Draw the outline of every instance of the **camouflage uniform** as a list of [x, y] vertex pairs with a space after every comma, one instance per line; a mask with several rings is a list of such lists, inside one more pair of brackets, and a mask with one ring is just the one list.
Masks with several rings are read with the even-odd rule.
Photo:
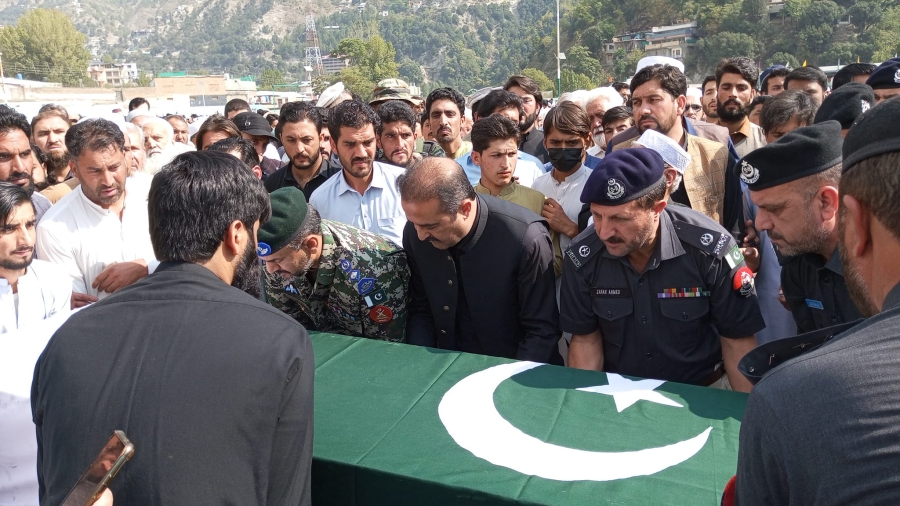
[[322, 219], [322, 232], [323, 242], [321, 259], [313, 282], [304, 274], [285, 281], [279, 274], [266, 274], [266, 297], [270, 304], [293, 317], [309, 329], [397, 342], [404, 342], [407, 317], [407, 288], [409, 276], [405, 252], [390, 240], [346, 224]]

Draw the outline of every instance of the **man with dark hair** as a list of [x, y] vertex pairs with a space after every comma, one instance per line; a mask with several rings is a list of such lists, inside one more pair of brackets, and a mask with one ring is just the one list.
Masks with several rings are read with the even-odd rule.
[[239, 114], [243, 112], [253, 112], [249, 104], [246, 100], [235, 98], [227, 102], [224, 109], [224, 115], [227, 119], [232, 120]]
[[148, 200], [150, 233], [157, 256], [164, 261], [153, 275], [70, 317], [54, 335], [36, 365], [31, 401], [38, 442], [38, 473], [42, 501], [59, 505], [114, 427], [125, 431], [141, 453], [129, 463], [124, 475], [110, 486], [117, 504], [156, 505], [164, 498], [178, 504], [211, 503], [309, 505], [313, 431], [314, 355], [306, 329], [285, 315], [239, 289], [258, 287], [260, 272], [254, 230], [269, 218], [268, 196], [260, 182], [233, 156], [216, 152], [183, 153], [154, 177]]
[[764, 104], [773, 97], [769, 95], [757, 95], [750, 104], [748, 108], [748, 120], [755, 125], [759, 126], [760, 122], [760, 118]]
[[871, 87], [874, 93], [876, 104], [880, 103], [892, 97], [900, 95], [900, 58], [894, 58], [884, 62], [876, 68], [868, 78], [865, 83]]
[[69, 168], [69, 159], [68, 152], [65, 146], [65, 134], [70, 126], [68, 113], [63, 107], [53, 104], [45, 104], [31, 120], [32, 142], [46, 157], [47, 183], [51, 186], [62, 182], [73, 177]]
[[843, 144], [838, 219], [838, 245], [844, 277], [850, 297], [867, 320], [803, 335], [749, 353], [740, 368], [759, 379], [749, 397], [741, 428], [736, 485], [737, 505], [811, 503], [821, 506], [856, 504], [900, 504], [900, 483], [897, 472], [900, 463], [900, 424], [896, 423], [900, 396], [900, 268], [900, 214], [897, 169], [900, 164], [900, 129], [896, 128], [900, 110], [900, 99], [891, 99], [871, 109], [853, 125]]
[[185, 145], [189, 145], [189, 129], [188, 124], [182, 116], [173, 114], [165, 117], [164, 119], [169, 122], [173, 129], [173, 141]]
[[403, 207], [410, 220], [403, 232], [403, 244], [411, 271], [408, 331], [408, 343], [413, 344], [514, 359], [563, 364], [556, 347], [559, 336], [551, 240], [544, 220], [520, 206], [486, 195], [476, 193], [459, 165], [452, 160], [430, 157], [413, 165], [397, 180]]
[[630, 107], [630, 103], [631, 93], [630, 87], [628, 83], [620, 82], [615, 82], [610, 86], [621, 95], [625, 104]]
[[407, 290], [409, 275], [405, 254], [399, 246], [381, 236], [341, 223], [322, 219], [315, 207], [308, 205], [302, 193], [297, 188], [287, 187], [271, 193], [272, 218], [258, 230], [258, 253], [266, 268], [265, 289], [267, 301], [304, 325], [308, 329], [404, 343], [407, 318]]
[[72, 127], [66, 134], [66, 145], [71, 157], [70, 166], [80, 185], [60, 200], [45, 216], [37, 228], [36, 250], [39, 257], [57, 264], [65, 270], [72, 284], [74, 307], [79, 307], [106, 297], [148, 275], [158, 265], [148, 233], [147, 196], [151, 180], [146, 174], [137, 173], [129, 177], [124, 150], [125, 140], [119, 126], [107, 120], [97, 119], [82, 122]]
[[[344, 101], [331, 111], [329, 127], [332, 137], [332, 147], [339, 157], [342, 167], [340, 172], [327, 180], [313, 193], [309, 203], [317, 209], [323, 219], [340, 222], [381, 235], [399, 245], [402, 239], [402, 232], [406, 222], [395, 182], [404, 169], [375, 161], [376, 144], [376, 132], [381, 126], [381, 119], [370, 106], [359, 101]], [[450, 111], [445, 106], [439, 105], [435, 110]]]
[[855, 82], [865, 84], [868, 78], [876, 68], [875, 64], [867, 63], [851, 63], [841, 68], [833, 77], [831, 91], [833, 92], [842, 86], [851, 82]]
[[760, 125], [766, 136], [767, 143], [772, 143], [795, 129], [813, 124], [818, 107], [810, 95], [798, 90], [784, 92], [766, 102], [762, 109], [760, 116]]
[[751, 58], [744, 57], [735, 57], [722, 60], [716, 70], [717, 96], [717, 105], [716, 109], [718, 117], [716, 123], [728, 129], [735, 149], [740, 157], [766, 144], [765, 136], [761, 128], [751, 122], [748, 117], [749, 107], [756, 95], [755, 85], [758, 80], [758, 68]]
[[137, 110], [149, 111], [150, 107], [149, 102], [145, 98], [141, 97], [136, 97], [129, 102], [128, 109], [129, 112]]
[[717, 111], [717, 86], [715, 76], [707, 76], [703, 81], [701, 87], [702, 96], [701, 97], [701, 104], [704, 115], [707, 121], [713, 121], [718, 118]]
[[36, 219], [30, 197], [24, 188], [10, 183], [0, 182], [0, 335], [18, 329], [26, 328], [36, 322], [67, 311], [70, 307], [72, 289], [64, 272], [56, 265], [34, 258], [34, 250]]
[[[750, 391], [750, 384], [736, 369], [740, 359], [757, 345], [753, 334], [765, 327], [754, 289], [752, 275], [730, 233], [708, 217], [682, 206], [666, 206], [667, 183], [663, 158], [651, 149], [619, 149], [608, 155], [592, 173], [580, 197], [590, 208], [594, 225], [580, 234], [565, 252], [560, 300], [562, 330], [572, 333], [568, 361], [570, 367], [743, 391]], [[632, 96], [645, 101], [642, 90]]]
[[382, 150], [383, 155], [377, 161], [405, 168], [415, 161], [421, 159], [421, 155], [415, 152], [415, 148], [418, 137], [416, 133], [417, 116], [409, 104], [401, 100], [386, 100], [377, 110], [380, 120], [380, 126], [376, 132], [378, 148]]
[[816, 113], [814, 122], [819, 123], [832, 120], [837, 121], [841, 124], [841, 136], [845, 138], [855, 120], [876, 105], [875, 97], [873, 91], [868, 85], [857, 82], [850, 82], [830, 94], [823, 102]]
[[566, 100], [549, 111], [544, 120], [544, 141], [552, 166], [550, 172], [538, 177], [531, 187], [546, 196], [541, 214], [547, 221], [551, 230], [559, 235], [559, 246], [561, 251], [567, 248], [571, 241], [579, 232], [578, 217], [582, 209], [582, 204], [579, 199], [581, 191], [591, 171], [584, 163], [587, 149], [591, 144], [590, 136], [591, 130], [590, 119], [584, 109], [572, 102]]
[[340, 168], [333, 165], [328, 156], [323, 155], [319, 145], [328, 141], [324, 140], [322, 133], [325, 126], [321, 113], [321, 109], [308, 102], [289, 102], [282, 107], [279, 117], [279, 124], [277, 132], [289, 162], [266, 178], [264, 187], [270, 192], [290, 185], [303, 191], [305, 198], [309, 200], [313, 192], [332, 176], [340, 172]]
[[755, 224], [758, 230], [765, 230], [782, 256], [791, 258], [782, 265], [781, 281], [785, 298], [801, 333], [855, 320], [861, 317], [849, 296], [841, 269], [837, 230], [841, 168], [841, 125], [835, 121], [828, 121], [792, 131], [771, 145], [750, 154], [742, 160], [741, 177], [751, 190], [751, 199], [758, 208]]
[[520, 123], [521, 136], [519, 150], [536, 157], [544, 163], [550, 162], [543, 144], [543, 134], [536, 124], [543, 101], [543, 96], [539, 86], [534, 80], [526, 76], [518, 75], [512, 75], [504, 85], [503, 89], [516, 95], [522, 100], [523, 117]]
[[465, 97], [457, 91], [451, 88], [446, 87], [433, 90], [427, 97], [425, 105], [432, 133], [448, 158], [456, 159], [471, 151], [471, 143], [463, 140], [461, 131], [465, 107]]
[[605, 139], [611, 139], [621, 133], [634, 126], [634, 120], [632, 110], [624, 106], [618, 106], [607, 110], [602, 121]]
[[241, 112], [234, 117], [233, 121], [240, 132], [242, 138], [251, 142], [255, 148], [259, 156], [262, 161], [260, 165], [265, 175], [270, 175], [280, 168], [280, 161], [265, 157], [264, 155], [268, 146], [277, 141], [270, 128], [268, 122], [261, 115], [250, 112]]
[[805, 66], [794, 70], [786, 76], [784, 83], [785, 90], [799, 90], [809, 94], [818, 107], [822, 103], [824, 99], [830, 93], [827, 89], [828, 79], [825, 73], [816, 67], [810, 66]]
[[240, 132], [235, 124], [230, 120], [219, 114], [214, 114], [206, 119], [200, 126], [194, 138], [195, 147], [198, 151], [206, 149], [211, 145], [219, 140], [230, 137], [241, 137]]
[[46, 197], [35, 191], [35, 185], [33, 177], [34, 165], [30, 140], [32, 133], [31, 128], [25, 116], [10, 108], [5, 105], [0, 105], [0, 181], [12, 183], [25, 189], [34, 205], [36, 218], [39, 223], [47, 210], [51, 208], [51, 203]]
[[776, 96], [785, 91], [785, 78], [791, 73], [791, 69], [783, 65], [778, 64], [767, 68], [762, 73], [760, 77], [760, 90], [763, 95]]
[[258, 179], [262, 179], [263, 173], [260, 164], [260, 157], [256, 150], [255, 146], [249, 140], [231, 137], [216, 142], [207, 148], [210, 151], [214, 151], [228, 153], [236, 157], [246, 164], [257, 177]]

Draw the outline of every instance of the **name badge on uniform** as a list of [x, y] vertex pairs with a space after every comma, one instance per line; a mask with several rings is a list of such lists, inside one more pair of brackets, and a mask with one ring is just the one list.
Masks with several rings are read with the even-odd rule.
[[666, 298], [687, 298], [710, 297], [711, 292], [705, 290], [701, 287], [693, 287], [691, 288], [684, 288], [680, 289], [674, 288], [665, 288], [662, 293], [658, 293], [657, 297], [661, 299]]
[[631, 298], [630, 288], [626, 287], [620, 288], [594, 287], [592, 290], [592, 297], [615, 298]]
[[805, 301], [808, 307], [815, 309], [821, 310], [825, 309], [823, 304], [821, 301], [810, 299], [806, 299]]

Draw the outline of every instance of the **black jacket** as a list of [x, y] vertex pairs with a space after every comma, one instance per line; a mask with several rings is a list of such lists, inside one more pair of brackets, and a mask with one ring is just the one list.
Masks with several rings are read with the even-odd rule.
[[292, 186], [296, 187], [302, 191], [307, 201], [311, 198], [313, 191], [323, 184], [328, 178], [337, 173], [341, 172], [341, 167], [333, 165], [328, 158], [323, 156], [318, 175], [314, 176], [302, 189], [297, 183], [293, 175], [290, 162], [264, 179], [264, 188], [270, 193], [278, 189], [285, 187]]
[[[411, 271], [409, 317], [407, 331], [408, 343], [530, 361], [562, 363], [556, 345], [560, 337], [553, 265], [553, 253], [546, 222], [540, 217], [523, 207], [489, 196], [477, 195], [479, 211], [473, 236], [459, 256], [459, 274], [450, 251], [437, 249], [430, 243], [419, 240], [413, 224], [409, 222], [404, 231], [403, 241]], [[460, 278], [476, 336], [457, 336], [457, 323], [458, 282]], [[460, 345], [460, 340], [475, 343], [470, 346]]]
[[142, 505], [181, 504], [310, 505], [310, 473], [313, 437], [313, 394], [314, 360], [310, 340], [304, 328], [282, 312], [224, 283], [207, 268], [191, 263], [162, 263], [153, 274], [72, 316], [51, 338], [35, 369], [31, 399], [38, 444], [38, 474], [42, 505], [57, 506], [64, 498], [116, 429], [124, 431], [135, 446], [135, 456], [125, 465], [111, 486], [117, 504]]

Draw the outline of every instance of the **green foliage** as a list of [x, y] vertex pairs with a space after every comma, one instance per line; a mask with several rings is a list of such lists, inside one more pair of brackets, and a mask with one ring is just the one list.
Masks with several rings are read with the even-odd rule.
[[561, 71], [561, 92], [564, 93], [582, 89], [582, 90], [595, 88], [595, 83], [588, 76], [574, 72], [567, 69]]
[[554, 90], [554, 94], [557, 86], [550, 80], [544, 72], [534, 68], [527, 68], [518, 73], [534, 80], [542, 91], [547, 91]]
[[766, 60], [765, 67], [773, 66], [777, 64], [784, 65], [791, 68], [796, 68], [800, 66], [800, 63], [797, 58], [793, 55], [788, 53], [780, 52], [776, 52]]
[[376, 83], [383, 79], [397, 77], [398, 69], [395, 59], [396, 54], [393, 45], [385, 40], [380, 36], [376, 35], [364, 41], [356, 38], [350, 38], [340, 41], [337, 48], [337, 52], [350, 57], [351, 66], [355, 67], [361, 77]]
[[144, 70], [140, 70], [137, 78], [135, 82], [136, 86], [141, 87], [149, 87], [152, 81], [150, 77]]
[[15, 25], [8, 26], [0, 31], [0, 49], [3, 53], [5, 72], [9, 74], [22, 73], [26, 79], [42, 80], [46, 79], [52, 82], [61, 82], [67, 85], [80, 85], [87, 81], [86, 70], [90, 61], [90, 53], [85, 47], [86, 38], [81, 32], [77, 31], [69, 18], [61, 10], [35, 9], [26, 12]]
[[760, 47], [758, 42], [752, 37], [743, 33], [723, 32], [700, 40], [697, 45], [697, 52], [699, 56], [697, 62], [698, 68], [705, 74], [710, 74], [722, 59], [735, 56], [747, 56], [755, 60], [760, 57]]
[[275, 91], [277, 85], [286, 83], [283, 73], [279, 69], [273, 68], [265, 68], [257, 81], [258, 89], [263, 90]]
[[398, 75], [410, 83], [421, 84], [424, 82], [424, 74], [420, 65], [415, 61], [409, 58], [404, 58], [398, 69]]

